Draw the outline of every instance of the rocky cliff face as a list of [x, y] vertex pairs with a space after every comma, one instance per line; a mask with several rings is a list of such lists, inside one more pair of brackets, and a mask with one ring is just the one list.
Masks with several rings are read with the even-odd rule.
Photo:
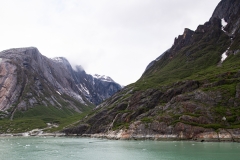
[[119, 85], [113, 81], [109, 82], [106, 82], [102, 80], [93, 78], [93, 76], [86, 74], [84, 70], [80, 66], [76, 67], [78, 69], [74, 71], [68, 61], [64, 58], [60, 58], [50, 59], [42, 55], [37, 48], [31, 47], [29, 48], [20, 48], [7, 50], [0, 52], [0, 107], [1, 115], [9, 115], [14, 116], [15, 111], [25, 111], [35, 106], [53, 106], [59, 109], [66, 108], [70, 109], [73, 112], [80, 112], [84, 111], [86, 107], [99, 103], [121, 89], [120, 85]]
[[122, 88], [119, 84], [113, 81], [110, 77], [106, 76], [96, 75], [98, 74], [93, 75], [87, 74], [81, 66], [76, 66], [76, 69], [74, 70], [66, 59], [62, 57], [58, 57], [53, 59], [55, 62], [61, 65], [65, 66], [65, 67], [71, 75], [77, 87], [88, 101], [96, 105], [100, 104], [100, 103], [111, 96]]
[[155, 139], [170, 138], [174, 139], [223, 140], [239, 140], [240, 136], [240, 98], [239, 100], [240, 84], [240, 49], [240, 26], [239, 22], [240, 18], [240, 1], [234, 0], [222, 0], [217, 7], [210, 20], [193, 31], [185, 29], [184, 33], [176, 38], [172, 47], [149, 65], [139, 81], [126, 87], [109, 99], [100, 105], [80, 123], [77, 127], [64, 130], [64, 132], [70, 134], [72, 133], [112, 138], [148, 138]]
[[239, 0], [224, 0], [220, 2], [214, 11], [212, 16], [210, 20], [215, 19], [213, 18], [223, 19], [227, 22], [231, 22], [233, 24], [237, 27], [238, 24], [239, 26], [239, 20], [237, 18], [239, 14], [239, 9], [240, 5], [238, 1]]

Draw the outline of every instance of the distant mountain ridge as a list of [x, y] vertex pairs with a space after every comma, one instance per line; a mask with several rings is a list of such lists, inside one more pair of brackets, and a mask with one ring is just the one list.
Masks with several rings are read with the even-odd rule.
[[104, 75], [97, 75], [99, 74], [91, 75], [86, 73], [82, 66], [79, 65], [75, 66], [76, 70], [73, 69], [67, 59], [63, 57], [57, 57], [52, 59], [55, 61], [61, 64], [61, 63], [68, 68], [69, 72], [71, 73], [74, 80], [77, 85], [78, 89], [81, 91], [88, 101], [96, 105], [100, 104], [103, 101], [111, 96], [122, 88], [119, 84], [114, 81], [109, 77]]
[[103, 81], [112, 82], [114, 82], [110, 77], [103, 75], [94, 74], [93, 76], [95, 79], [99, 79]]

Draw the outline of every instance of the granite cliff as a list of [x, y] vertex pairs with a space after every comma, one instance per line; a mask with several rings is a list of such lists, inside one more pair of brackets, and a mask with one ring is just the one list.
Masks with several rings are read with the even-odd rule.
[[171, 48], [165, 52], [155, 60], [150, 63], [140, 79], [135, 83], [127, 86], [119, 92], [98, 106], [76, 126], [63, 130], [67, 134], [76, 134], [88, 136], [103, 137], [121, 139], [189, 139], [205, 141], [206, 140], [223, 140], [238, 141], [240, 137], [240, 50], [240, 1], [236, 0], [222, 0], [218, 5], [209, 21], [202, 25], [199, 25], [195, 31], [189, 29], [185, 29], [183, 34], [174, 39], [174, 43]]
[[61, 57], [50, 59], [42, 55], [37, 48], [30, 47], [28, 48], [21, 48], [11, 49], [0, 52], [0, 117], [4, 118], [9, 116], [12, 120], [17, 112], [24, 116], [24, 112], [39, 106], [52, 107], [56, 109], [61, 110], [64, 114], [68, 112], [72, 113], [80, 113], [90, 109], [112, 95], [116, 92], [121, 89], [121, 86], [109, 78], [108, 80], [95, 78], [85, 72], [81, 66], [77, 66], [75, 70], [72, 67], [66, 58]]

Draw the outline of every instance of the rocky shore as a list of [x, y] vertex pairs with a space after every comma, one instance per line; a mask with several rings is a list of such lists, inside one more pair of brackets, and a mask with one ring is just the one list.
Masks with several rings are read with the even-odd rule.
[[240, 142], [240, 134], [236, 134], [231, 130], [229, 130], [222, 129], [217, 132], [214, 131], [202, 133], [198, 135], [193, 138], [186, 137], [184, 134], [138, 134], [132, 134], [127, 131], [122, 130], [118, 131], [110, 131], [107, 133], [87, 134], [69, 134], [57, 132], [58, 133], [45, 133], [41, 131], [36, 131], [38, 130], [28, 132], [20, 133], [16, 133], [0, 134], [0, 137], [27, 137], [31, 136], [46, 137], [50, 136], [51, 137], [60, 137], [69, 136], [67, 137], [74, 136], [84, 137], [95, 138], [100, 138], [114, 140], [145, 140], [166, 141], [187, 141], [208, 142]]
[[230, 129], [228, 130], [224, 129], [220, 129], [217, 133], [217, 131], [213, 131], [201, 133], [193, 137], [192, 138], [188, 137], [182, 133], [183, 134], [132, 134], [128, 131], [126, 130], [114, 131], [110, 131], [107, 133], [87, 134], [66, 134], [66, 136], [77, 136], [95, 138], [101, 138], [115, 140], [147, 140], [166, 141], [183, 141], [181, 140], [188, 141], [208, 142], [240, 142], [240, 134], [235, 130]]

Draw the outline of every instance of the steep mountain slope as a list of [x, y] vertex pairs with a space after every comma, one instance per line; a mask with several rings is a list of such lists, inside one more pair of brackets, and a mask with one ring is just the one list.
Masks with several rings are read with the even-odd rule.
[[176, 38], [172, 47], [154, 61], [150, 63], [141, 78], [134, 84], [129, 85], [97, 107], [93, 112], [83, 119], [79, 126], [64, 130], [65, 133], [90, 134], [99, 134], [95, 136], [103, 136], [111, 138], [148, 138], [159, 139], [163, 138], [186, 139], [197, 139], [203, 140], [207, 139], [216, 140], [236, 140], [240, 138], [240, 51], [240, 1], [236, 0], [222, 0], [218, 5], [209, 21], [203, 25], [199, 25], [195, 32], [189, 29], [185, 29], [184, 33]]
[[111, 96], [122, 88], [118, 83], [114, 82], [111, 78], [107, 76], [93, 75], [87, 74], [81, 66], [76, 66], [76, 69], [74, 70], [66, 59], [62, 57], [58, 57], [53, 59], [55, 62], [65, 67], [71, 75], [72, 78], [78, 89], [84, 96], [88, 101], [96, 105], [100, 104], [100, 103]]
[[[69, 106], [74, 110], [80, 112], [81, 110], [80, 106], [86, 106], [91, 105], [81, 94], [74, 85], [74, 81], [70, 78], [71, 74], [65, 70], [67, 68], [60, 67], [55, 63], [49, 59], [41, 55], [36, 48], [22, 48], [20, 49], [12, 49], [1, 52], [0, 56], [2, 60], [1, 63], [1, 110], [10, 110], [12, 115], [16, 109], [21, 110], [26, 110], [35, 105], [55, 106], [60, 108], [64, 105]], [[71, 97], [76, 101], [68, 101]]]
[[94, 104], [98, 104], [122, 88], [121, 86], [113, 81], [107, 81], [104, 79], [97, 79], [90, 75], [86, 74], [84, 70], [79, 66], [78, 66], [76, 71], [72, 69], [70, 63], [64, 58], [60, 58], [50, 59], [42, 55], [37, 48], [31, 47], [29, 48], [23, 48], [11, 49], [0, 52], [0, 118], [4, 118], [9, 117], [11, 120], [17, 118], [44, 116], [44, 118], [60, 117], [64, 117], [73, 115], [87, 111], [93, 108]]

